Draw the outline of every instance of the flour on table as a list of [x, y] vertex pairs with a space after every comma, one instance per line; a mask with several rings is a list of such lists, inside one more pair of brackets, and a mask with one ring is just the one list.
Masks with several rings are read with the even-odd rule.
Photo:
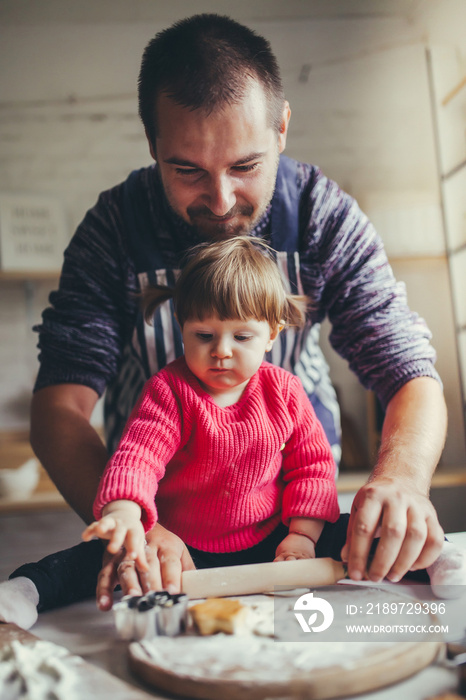
[[274, 601], [269, 599], [270, 600], [261, 601], [250, 605], [250, 611], [248, 621], [248, 628], [256, 635], [266, 637], [274, 637]]
[[179, 677], [244, 681], [269, 682], [275, 679], [283, 683], [294, 680], [298, 674], [335, 665], [351, 668], [354, 662], [367, 655], [371, 648], [369, 643], [324, 642], [319, 644], [308, 644], [300, 642], [282, 642], [278, 643], [271, 639], [254, 636], [218, 634], [210, 637], [200, 637], [193, 640], [193, 637], [161, 638], [134, 644], [140, 644], [152, 662], [158, 667], [174, 673]]
[[[292, 641], [277, 641], [277, 632], [274, 628], [274, 621], [281, 625], [285, 616], [290, 614], [296, 596], [288, 601], [283, 599], [280, 604], [282, 613], [277, 621], [277, 609], [273, 599], [262, 596], [245, 596], [238, 599], [249, 608], [247, 623], [241, 634], [229, 635], [222, 633], [207, 637], [193, 636], [193, 632], [176, 638], [159, 637], [137, 643], [155, 666], [182, 677], [201, 680], [220, 679], [265, 683], [275, 680], [290, 682], [302, 673], [335, 665], [350, 668], [360, 659], [375, 650], [370, 642], [322, 642], [317, 644]], [[378, 643], [378, 649], [392, 647], [391, 643]]]
[[70, 655], [67, 649], [49, 642], [40, 640], [31, 644], [22, 644], [19, 640], [14, 640], [0, 650], [0, 697], [4, 700], [77, 700], [82, 697], [79, 692], [78, 674], [75, 667], [83, 663], [80, 657]]

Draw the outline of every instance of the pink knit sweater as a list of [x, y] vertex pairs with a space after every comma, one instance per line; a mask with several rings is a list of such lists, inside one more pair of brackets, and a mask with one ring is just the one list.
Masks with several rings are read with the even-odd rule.
[[95, 518], [99, 518], [104, 504], [117, 499], [131, 499], [141, 506], [144, 527], [148, 530], [158, 521], [188, 544], [203, 551], [218, 552], [238, 551], [255, 545], [271, 533], [282, 519], [286, 525], [293, 516], [316, 518], [334, 522], [339, 514], [335, 481], [335, 465], [328, 441], [298, 378], [280, 368], [265, 362], [250, 380], [239, 402], [229, 407], [219, 407], [202, 388], [182, 357], [167, 366], [147, 382], [129, 420], [118, 449], [108, 464], [101, 480], [94, 507]]

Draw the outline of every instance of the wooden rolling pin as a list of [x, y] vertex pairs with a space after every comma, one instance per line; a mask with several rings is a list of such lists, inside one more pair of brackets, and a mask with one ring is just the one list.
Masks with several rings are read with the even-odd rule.
[[254, 594], [272, 592], [277, 586], [289, 588], [310, 587], [331, 585], [348, 576], [346, 570], [342, 562], [338, 562], [330, 558], [321, 558], [317, 559], [306, 559], [221, 567], [186, 571], [182, 573], [182, 591], [192, 599]]

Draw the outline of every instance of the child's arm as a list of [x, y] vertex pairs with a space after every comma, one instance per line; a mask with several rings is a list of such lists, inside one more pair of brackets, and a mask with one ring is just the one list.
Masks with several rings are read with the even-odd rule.
[[[97, 583], [97, 599], [100, 610], [111, 609], [114, 588], [118, 582], [124, 594], [140, 595], [149, 591], [161, 589], [160, 575], [176, 561], [180, 548], [191, 559], [184, 544], [174, 534], [162, 539], [162, 545], [151, 533], [160, 531], [154, 499], [159, 480], [164, 476], [166, 466], [179, 447], [181, 436], [181, 413], [173, 382], [161, 372], [147, 382], [129, 419], [118, 448], [108, 464], [100, 481], [94, 505], [94, 517], [101, 519], [101, 513], [108, 514], [107, 506], [127, 501], [137, 501], [136, 512], [132, 512], [131, 529], [125, 549], [120, 549], [122, 538], [112, 540], [107, 533], [100, 534], [98, 526], [94, 525], [86, 531], [86, 538], [96, 534], [110, 540]], [[181, 572], [168, 577], [167, 586], [179, 586]], [[142, 512], [146, 532], [147, 551], [144, 547], [144, 534], [140, 521]], [[116, 523], [111, 521], [110, 531], [116, 535], [115, 529]], [[137, 533], [136, 544], [132, 538], [132, 532]]]
[[119, 500], [108, 503], [102, 510], [103, 517], [99, 520], [90, 524], [83, 532], [82, 537], [85, 542], [95, 536], [110, 541], [106, 549], [112, 554], [116, 554], [121, 548], [125, 546], [127, 558], [135, 561], [136, 566], [139, 571], [148, 571], [148, 564], [145, 552], [145, 534], [141, 519], [141, 507], [135, 502], [128, 500]]
[[[315, 558], [315, 545], [321, 534], [325, 521], [335, 522], [339, 515], [339, 509], [335, 479], [335, 463], [329, 442], [298, 377], [291, 375], [288, 408], [292, 420], [293, 430], [283, 449], [282, 475], [285, 485], [282, 501], [282, 521], [289, 525], [289, 534], [280, 544], [276, 551], [277, 560], [304, 558]], [[297, 512], [300, 516], [294, 517]]]
[[274, 561], [292, 560], [297, 559], [315, 558], [315, 546], [321, 534], [324, 524], [324, 520], [309, 518], [295, 517], [290, 519], [289, 533], [279, 545], [276, 550], [276, 557]]

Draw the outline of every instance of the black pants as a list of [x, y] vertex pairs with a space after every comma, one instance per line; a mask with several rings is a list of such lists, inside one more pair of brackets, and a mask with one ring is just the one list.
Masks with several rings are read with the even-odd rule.
[[[101, 568], [104, 546], [100, 540], [92, 540], [48, 556], [38, 562], [25, 564], [14, 571], [9, 578], [24, 576], [33, 581], [39, 593], [39, 612], [66, 605], [94, 596], [96, 591], [97, 578]], [[273, 561], [278, 544], [286, 537], [288, 530], [282, 523], [265, 540], [251, 548], [231, 553], [211, 553], [198, 550], [187, 546], [197, 569]], [[316, 546], [316, 557], [330, 557], [336, 560], [341, 560], [340, 553], [345, 543], [349, 514], [342, 514], [335, 523], [326, 523]], [[416, 576], [417, 580], [427, 580], [424, 572], [418, 572]]]

